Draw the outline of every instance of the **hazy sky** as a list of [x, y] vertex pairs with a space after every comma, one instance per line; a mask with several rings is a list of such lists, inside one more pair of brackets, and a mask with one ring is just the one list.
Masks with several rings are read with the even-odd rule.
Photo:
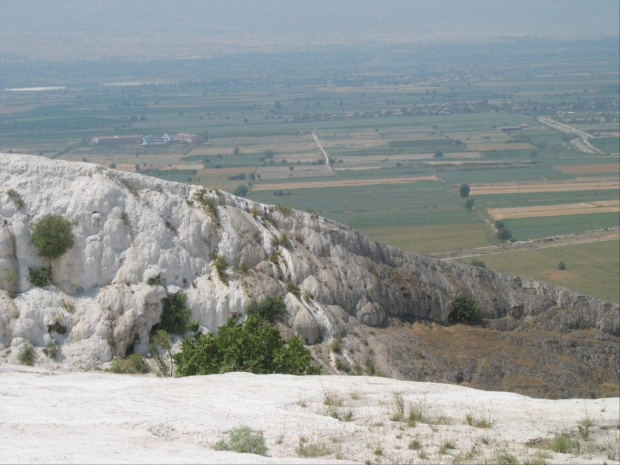
[[200, 55], [255, 50], [298, 50], [322, 45], [397, 42], [474, 41], [511, 36], [562, 38], [593, 38], [619, 34], [619, 0], [464, 0], [400, 1], [334, 0], [330, 1], [274, 0], [270, 1], [248, 0], [202, 1], [178, 0], [2, 0], [0, 19], [0, 57], [25, 56], [38, 59], [75, 58], [130, 55]]

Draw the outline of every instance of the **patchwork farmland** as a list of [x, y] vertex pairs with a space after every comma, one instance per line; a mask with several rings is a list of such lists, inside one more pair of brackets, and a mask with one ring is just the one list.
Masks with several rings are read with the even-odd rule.
[[[567, 272], [558, 269], [551, 252], [515, 251], [481, 258], [488, 267], [520, 273], [617, 301], [618, 264], [617, 239], [600, 240], [596, 233], [619, 229], [619, 135], [617, 43], [602, 43], [598, 56], [586, 42], [567, 42], [563, 51], [540, 43], [547, 57], [521, 50], [507, 67], [505, 53], [492, 55], [475, 69], [463, 67], [480, 53], [475, 45], [460, 44], [458, 58], [444, 58], [436, 46], [421, 47], [418, 53], [426, 68], [409, 65], [398, 46], [382, 48], [383, 68], [364, 62], [352, 67], [356, 57], [348, 51], [294, 53], [286, 58], [276, 53], [260, 55], [261, 78], [256, 77], [256, 63], [227, 63], [214, 60], [164, 60], [154, 69], [126, 63], [109, 64], [120, 83], [109, 87], [110, 80], [86, 75], [71, 82], [60, 67], [55, 74], [65, 90], [0, 93], [0, 150], [95, 163], [175, 181], [193, 183], [234, 192], [254, 200], [314, 212], [359, 229], [377, 239], [409, 251], [427, 254], [483, 247], [500, 247], [507, 241], [552, 240], [560, 235], [585, 234], [597, 247], [582, 243], [566, 249]], [[206, 139], [199, 143], [174, 142], [155, 146], [134, 145], [102, 146], [89, 142], [99, 136], [191, 133]], [[20, 88], [37, 70], [17, 68], [3, 77], [7, 88]], [[596, 276], [597, 284], [582, 286], [582, 281], [602, 262], [607, 272]], [[153, 73], [170, 85], [153, 85]], [[470, 188], [464, 197], [460, 189], [464, 183]], [[145, 82], [129, 87], [124, 82]], [[547, 269], [547, 260], [557, 269]]]

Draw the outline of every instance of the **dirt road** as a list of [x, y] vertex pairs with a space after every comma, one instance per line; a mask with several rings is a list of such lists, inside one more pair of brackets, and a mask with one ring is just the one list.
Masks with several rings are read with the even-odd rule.
[[473, 257], [485, 255], [492, 255], [506, 252], [517, 251], [532, 250], [581, 244], [592, 243], [600, 241], [620, 240], [620, 230], [616, 229], [611, 229], [607, 230], [596, 230], [583, 233], [549, 237], [528, 241], [521, 241], [499, 245], [442, 252], [427, 254], [427, 256], [441, 260], [448, 260]]
[[312, 135], [317, 145], [323, 154], [325, 158], [325, 160], [326, 166], [330, 167], [330, 171], [331, 169], [333, 174], [333, 170], [331, 167], [329, 158], [328, 154], [320, 142], [315, 132], [312, 132]]

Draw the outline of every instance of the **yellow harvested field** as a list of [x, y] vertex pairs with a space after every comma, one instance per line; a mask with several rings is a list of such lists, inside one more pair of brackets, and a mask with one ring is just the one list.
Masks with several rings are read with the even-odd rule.
[[573, 181], [545, 182], [498, 183], [470, 184], [470, 195], [510, 194], [528, 193], [537, 192], [561, 192], [591, 190], [616, 190], [620, 188], [620, 183], [618, 179], [606, 179], [604, 180], [585, 180], [577, 182]]
[[408, 183], [428, 180], [433, 181], [437, 181], [436, 176], [420, 176], [418, 177], [386, 178], [364, 179], [313, 181], [306, 182], [284, 183], [262, 184], [253, 186], [253, 190], [257, 191], [279, 189], [305, 189], [329, 187], [343, 187], [388, 184], [395, 184]]
[[599, 213], [613, 213], [620, 212], [620, 200], [611, 200], [607, 201], [585, 202], [571, 204], [561, 204], [538, 206], [521, 207], [497, 208], [487, 210], [493, 219], [497, 220], [538, 217], [559, 216]]
[[479, 144], [468, 144], [468, 147], [473, 150], [483, 151], [508, 150], [527, 150], [536, 148], [532, 144], [528, 143], [483, 143]]
[[566, 174], [575, 174], [598, 173], [616, 173], [620, 172], [620, 163], [605, 163], [603, 164], [597, 164], [575, 165], [560, 165], [554, 166], [554, 169]]

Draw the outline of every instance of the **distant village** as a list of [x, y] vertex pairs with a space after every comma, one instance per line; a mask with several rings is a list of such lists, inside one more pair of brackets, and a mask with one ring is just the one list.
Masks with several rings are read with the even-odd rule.
[[106, 136], [99, 136], [91, 138], [91, 143], [94, 145], [135, 145], [139, 144], [143, 146], [151, 146], [162, 145], [173, 142], [180, 142], [192, 144], [203, 144], [206, 140], [205, 136], [184, 133], [180, 133], [174, 136], [171, 136], [166, 133], [161, 136], [157, 136], [149, 135], [145, 136], [136, 134], [132, 135]]

